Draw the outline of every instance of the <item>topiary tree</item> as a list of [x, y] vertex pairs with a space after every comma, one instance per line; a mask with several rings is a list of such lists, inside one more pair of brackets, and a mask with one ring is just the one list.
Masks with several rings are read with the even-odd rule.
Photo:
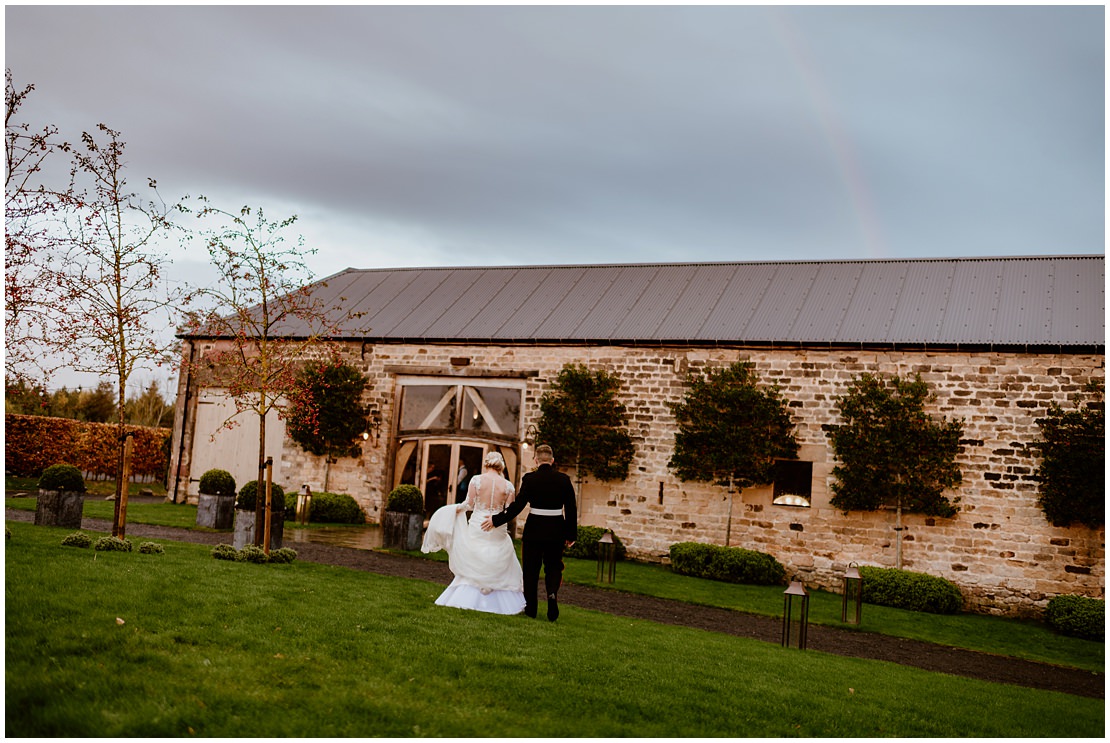
[[774, 480], [774, 467], [777, 460], [796, 458], [799, 447], [794, 434], [794, 425], [777, 386], [759, 387], [752, 362], [736, 362], [726, 368], [707, 369], [704, 374], [693, 372], [687, 376], [687, 390], [683, 401], [670, 405], [676, 420], [675, 446], [668, 465], [681, 480], [713, 483], [728, 487], [729, 504], [725, 544], [730, 542], [733, 495], [747, 487], [771, 484]]
[[536, 443], [546, 443], [552, 447], [560, 464], [575, 467], [578, 485], [586, 474], [603, 481], [623, 480], [627, 478], [634, 447], [627, 426], [626, 407], [616, 399], [622, 385], [619, 377], [602, 370], [591, 372], [584, 366], [571, 364], [564, 367], [540, 401], [540, 417], [537, 423]]
[[408, 484], [402, 484], [393, 489], [388, 496], [386, 510], [399, 513], [422, 513], [424, 506], [423, 495], [418, 487]]
[[236, 484], [233, 476], [225, 470], [219, 469], [210, 469], [201, 476], [198, 489], [201, 494], [211, 495], [234, 496], [236, 492]]
[[831, 485], [831, 504], [845, 513], [853, 510], [872, 511], [893, 507], [896, 512], [897, 549], [896, 566], [901, 569], [902, 511], [950, 518], [957, 512], [956, 506], [944, 494], [945, 490], [956, 487], [963, 479], [955, 457], [961, 452], [962, 420], [935, 419], [923, 409], [933, 398], [926, 383], [917, 374], [912, 382], [895, 376], [888, 379], [864, 373], [852, 382], [845, 393], [835, 401], [844, 423], [825, 427], [837, 462], [832, 472], [836, 479]]
[[71, 464], [59, 463], [47, 467], [43, 472], [38, 482], [39, 490], [78, 492], [85, 492], [86, 488], [81, 470]]
[[367, 428], [368, 407], [360, 402], [366, 386], [366, 379], [358, 369], [333, 356], [329, 361], [310, 361], [296, 378], [290, 404], [285, 413], [287, 434], [305, 451], [325, 458], [324, 491], [328, 490], [331, 464], [340, 456], [358, 456], [360, 436]]
[[[260, 486], [257, 480], [252, 480], [244, 485], [240, 490], [236, 500], [235, 507], [242, 510], [257, 510]], [[271, 510], [278, 511], [285, 509], [285, 496], [284, 489], [276, 483], [271, 483]], [[262, 509], [266, 508], [263, 502]]]
[[1081, 395], [1073, 396], [1074, 408], [1067, 410], [1055, 403], [1050, 404], [1047, 416], [1036, 421], [1040, 428], [1042, 440], [1034, 445], [1039, 448], [1042, 458], [1035, 475], [1040, 485], [1038, 503], [1053, 526], [1065, 527], [1077, 522], [1092, 529], [1104, 526], [1105, 498], [1105, 473], [1104, 386], [1096, 380], [1086, 386], [1087, 400]]

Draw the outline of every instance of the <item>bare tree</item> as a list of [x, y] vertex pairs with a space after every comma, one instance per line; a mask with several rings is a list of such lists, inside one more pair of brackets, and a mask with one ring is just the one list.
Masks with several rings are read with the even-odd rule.
[[[237, 414], [251, 412], [258, 418], [258, 484], [264, 485], [267, 455], [265, 419], [272, 410], [283, 414], [298, 374], [307, 358], [324, 355], [341, 322], [351, 316], [332, 311], [310, 290], [311, 274], [304, 260], [316, 251], [305, 249], [300, 236], [294, 246], [286, 245], [283, 231], [295, 224], [297, 216], [269, 221], [262, 209], [245, 206], [235, 213], [215, 207], [202, 195], [195, 216], [210, 225], [198, 232], [204, 239], [220, 283], [201, 292], [209, 309], [189, 312], [185, 335], [216, 340], [212, 351], [196, 359], [190, 372], [214, 386], [222, 387], [234, 402], [235, 412], [224, 424], [234, 427]], [[268, 496], [256, 499], [255, 543], [269, 549], [266, 524]]]
[[56, 282], [51, 279], [51, 269], [57, 259], [60, 234], [50, 226], [67, 196], [63, 190], [49, 188], [44, 182], [43, 170], [49, 158], [70, 149], [70, 144], [59, 140], [57, 127], [50, 125], [33, 130], [29, 124], [19, 120], [19, 109], [34, 89], [34, 84], [18, 89], [14, 86], [12, 70], [6, 69], [6, 79], [5, 264], [5, 373], [7, 388], [37, 378], [47, 378], [58, 365], [50, 366], [43, 351], [49, 332], [51, 311], [56, 299]]
[[85, 131], [74, 150], [70, 186], [64, 217], [66, 252], [57, 270], [63, 317], [51, 342], [55, 350], [69, 355], [73, 369], [112, 380], [116, 387], [116, 419], [120, 444], [117, 474], [115, 534], [123, 536], [125, 517], [120, 514], [125, 488], [124, 457], [127, 385], [136, 369], [170, 362], [176, 343], [164, 330], [172, 325], [172, 314], [190, 301], [188, 289], [173, 286], [163, 279], [163, 268], [170, 262], [159, 248], [158, 240], [175, 227], [170, 218], [176, 207], [164, 203], [153, 180], [148, 180], [150, 195], [145, 199], [129, 189], [125, 176], [124, 144], [119, 133], [100, 123], [97, 136]]

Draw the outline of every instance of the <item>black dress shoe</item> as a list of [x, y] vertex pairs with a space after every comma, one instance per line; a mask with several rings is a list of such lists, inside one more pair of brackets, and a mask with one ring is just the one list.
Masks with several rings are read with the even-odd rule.
[[556, 621], [559, 615], [559, 611], [556, 594], [549, 594], [547, 600], [547, 616], [550, 622]]
[[526, 606], [524, 610], [524, 615], [530, 618], [536, 618], [537, 614], [537, 609], [533, 605], [532, 607]]

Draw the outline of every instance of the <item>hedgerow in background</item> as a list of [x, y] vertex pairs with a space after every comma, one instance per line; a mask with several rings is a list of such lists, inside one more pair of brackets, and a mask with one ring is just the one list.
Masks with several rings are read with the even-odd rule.
[[691, 542], [682, 542], [670, 545], [669, 554], [672, 570], [680, 574], [728, 582], [761, 585], [779, 585], [785, 581], [785, 568], [772, 556], [766, 553], [742, 548]]
[[366, 379], [358, 369], [342, 360], [336, 353], [330, 359], [323, 361], [309, 361], [295, 379], [290, 404], [285, 414], [287, 435], [304, 450], [325, 460], [324, 491], [329, 489], [330, 465], [339, 457], [359, 456], [361, 436], [367, 429], [369, 408], [360, 402], [367, 383]]
[[[364, 524], [366, 520], [365, 513], [354, 498], [348, 494], [325, 493], [313, 493], [310, 508], [309, 520], [314, 523]], [[287, 509], [287, 516], [291, 516], [293, 509]]]
[[1040, 484], [1038, 503], [1053, 526], [1065, 527], [1077, 522], [1094, 530], [1104, 525], [1105, 499], [1105, 467], [1104, 388], [1101, 382], [1094, 381], [1088, 384], [1084, 395], [1074, 395], [1072, 409], [1065, 409], [1056, 403], [1050, 403], [1047, 415], [1037, 420], [1042, 439], [1034, 445], [1040, 451], [1042, 459], [1034, 475]]
[[622, 385], [619, 377], [604, 370], [592, 372], [582, 365], [569, 364], [563, 367], [540, 401], [540, 417], [537, 422], [536, 444], [547, 444], [553, 449], [557, 466], [575, 468], [578, 484], [587, 474], [603, 481], [626, 480], [634, 451], [632, 439], [627, 429], [627, 409], [617, 398]]
[[[66, 460], [80, 469], [88, 479], [112, 479], [116, 471], [116, 441], [117, 429], [114, 425], [48, 417], [7, 414], [5, 418], [5, 467], [7, 475], [19, 477], [37, 477], [48, 465]], [[168, 442], [172, 432], [167, 429], [127, 426], [124, 430], [132, 436], [133, 446], [131, 469], [133, 480], [164, 481], [168, 463]]]
[[846, 513], [853, 510], [868, 511], [894, 507], [896, 514], [896, 567], [902, 567], [902, 511], [945, 517], [955, 516], [957, 509], [944, 493], [960, 484], [962, 477], [956, 458], [961, 451], [962, 420], [948, 421], [942, 416], [932, 417], [924, 407], [934, 399], [927, 385], [917, 374], [912, 382], [896, 376], [886, 379], [865, 373], [855, 379], [835, 402], [843, 423], [825, 426], [837, 463], [833, 470], [830, 504]]
[[687, 389], [683, 400], [670, 406], [675, 416], [676, 426], [674, 449], [668, 465], [681, 480], [713, 483], [727, 487], [729, 503], [725, 540], [726, 546], [731, 538], [732, 504], [736, 493], [751, 486], [772, 484], [777, 460], [796, 458], [799, 447], [795, 437], [793, 422], [777, 385], [761, 386], [752, 362], [736, 362], [725, 368], [708, 368], [703, 373], [691, 372], [686, 379]]
[[873, 604], [939, 614], [954, 614], [960, 612], [963, 602], [963, 597], [958, 587], [952, 582], [940, 577], [893, 568], [884, 568], [861, 566], [859, 570], [862, 580], [863, 601]]

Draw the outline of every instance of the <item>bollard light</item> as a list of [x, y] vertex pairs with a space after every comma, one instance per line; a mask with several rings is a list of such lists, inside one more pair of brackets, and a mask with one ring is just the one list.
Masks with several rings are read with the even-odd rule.
[[604, 576], [605, 582], [613, 583], [615, 579], [616, 551], [616, 545], [612, 536], [612, 532], [607, 530], [599, 539], [597, 545], [597, 582], [602, 582]]
[[310, 506], [312, 497], [312, 493], [309, 485], [305, 484], [298, 494], [296, 503], [295, 512], [297, 524], [305, 525], [309, 522]]
[[[862, 578], [855, 562], [850, 562], [844, 576], [844, 589], [842, 603], [842, 614], [841, 621], [859, 625], [861, 621], [862, 605]], [[849, 619], [849, 605], [854, 606], [854, 619]]]
[[804, 585], [795, 577], [784, 593], [784, 605], [782, 635], [782, 647], [795, 647], [806, 650], [807, 642], [809, 599], [808, 593]]

